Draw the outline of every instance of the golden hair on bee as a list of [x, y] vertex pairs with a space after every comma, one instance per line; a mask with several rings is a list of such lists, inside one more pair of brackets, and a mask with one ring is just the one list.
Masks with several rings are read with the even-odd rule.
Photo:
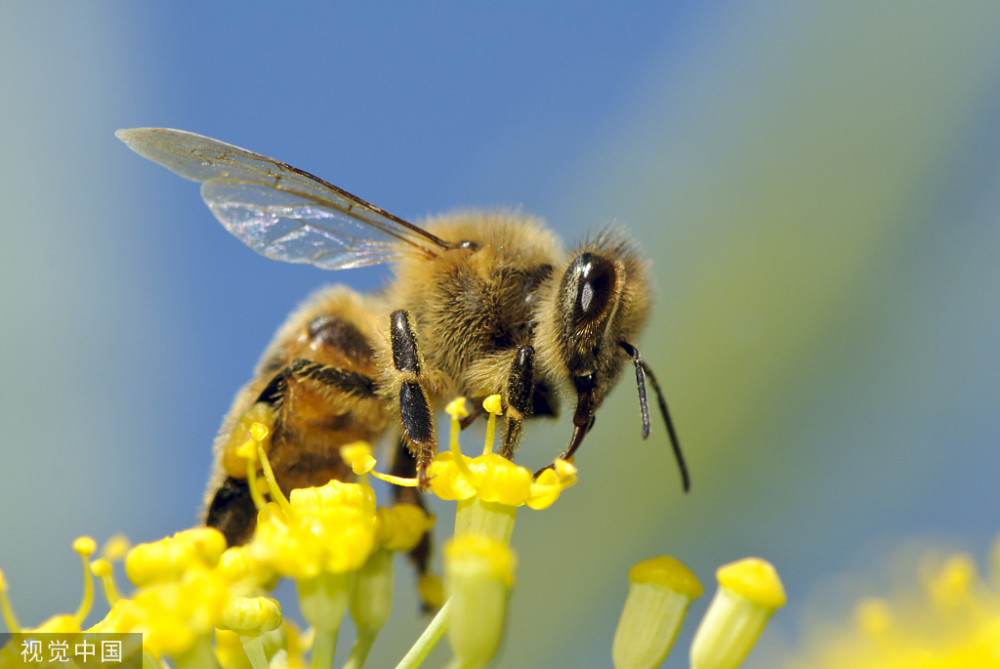
[[[262, 418], [272, 425], [269, 457], [278, 485], [285, 491], [352, 476], [339, 454], [340, 446], [360, 439], [374, 443], [388, 436], [398, 444], [393, 473], [414, 476], [426, 487], [428, 466], [438, 447], [433, 414], [455, 395], [477, 400], [499, 393], [507, 416], [500, 454], [513, 459], [522, 438], [526, 419], [557, 415], [562, 402], [575, 400], [572, 435], [561, 457], [572, 457], [593, 425], [596, 412], [629, 360], [635, 369], [644, 439], [650, 433], [646, 378], [653, 386], [687, 490], [688, 475], [659, 384], [633, 344], [650, 314], [651, 282], [648, 264], [621, 229], [604, 230], [568, 253], [540, 219], [519, 211], [461, 211], [428, 220], [419, 227], [308, 173], [271, 158], [189, 132], [142, 127], [116, 133], [132, 150], [201, 185], [201, 195], [222, 225], [258, 253], [274, 259], [336, 270], [393, 261], [393, 278], [380, 293], [363, 295], [342, 286], [324, 287], [291, 314], [265, 352], [250, 382], [240, 390], [215, 442], [217, 465], [208, 490], [206, 523], [222, 530], [231, 545], [247, 540], [257, 520], [244, 465], [235, 455], [252, 420]], [[414, 558], [421, 569], [426, 564], [426, 543]], [[418, 493], [404, 490], [408, 502], [421, 503]]]

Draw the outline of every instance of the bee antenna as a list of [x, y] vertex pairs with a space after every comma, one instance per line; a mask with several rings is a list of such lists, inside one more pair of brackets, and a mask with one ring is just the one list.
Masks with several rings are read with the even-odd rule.
[[684, 492], [688, 492], [690, 488], [690, 479], [688, 471], [668, 408], [660, 387], [652, 370], [640, 357], [639, 350], [623, 340], [618, 343], [634, 363], [642, 420], [642, 430], [644, 440], [648, 437], [650, 430], [649, 412], [645, 380], [647, 376], [656, 394], [658, 406], [667, 428], [673, 452], [679, 468]]

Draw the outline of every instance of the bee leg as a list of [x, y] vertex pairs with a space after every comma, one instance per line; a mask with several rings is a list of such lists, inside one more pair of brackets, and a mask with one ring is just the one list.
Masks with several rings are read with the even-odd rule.
[[479, 417], [486, 413], [485, 409], [482, 405], [481, 398], [471, 400], [471, 408], [468, 413], [468, 415], [460, 419], [459, 422], [460, 430], [463, 431], [473, 424]]
[[[278, 416], [288, 393], [290, 381], [318, 383], [357, 397], [375, 397], [376, 381], [368, 376], [303, 359], [295, 359], [275, 375], [257, 397], [254, 406], [261, 404], [268, 405]], [[250, 538], [256, 525], [257, 511], [250, 494], [247, 479], [227, 476], [215, 492], [206, 512], [205, 525], [222, 531], [229, 546], [243, 544]]]
[[394, 366], [402, 379], [399, 391], [399, 401], [401, 422], [408, 445], [416, 460], [417, 475], [422, 490], [426, 490], [428, 485], [427, 470], [436, 450], [436, 440], [433, 421], [426, 394], [421, 384], [422, 378], [421, 362], [415, 333], [407, 311], [398, 309], [391, 314], [391, 342]]
[[361, 398], [374, 398], [376, 394], [376, 382], [372, 377], [352, 371], [311, 361], [303, 358], [297, 358], [286, 368], [284, 373], [299, 380], [310, 380], [335, 389], [346, 394]]
[[[392, 475], [408, 478], [416, 476], [417, 462], [410, 451], [406, 438], [400, 437], [397, 443], [397, 447], [390, 470]], [[416, 570], [418, 581], [428, 574], [432, 545], [431, 531], [424, 533], [419, 542], [408, 554], [408, 559]], [[393, 497], [395, 503], [402, 503], [413, 504], [427, 511], [423, 496], [416, 488], [399, 486], [392, 486]], [[429, 612], [433, 608], [426, 602], [422, 602], [422, 608]]]
[[534, 388], [533, 369], [534, 348], [529, 345], [518, 347], [508, 375], [506, 392], [507, 406], [506, 430], [500, 452], [501, 457], [512, 459], [519, 445], [523, 432], [523, 423], [526, 417], [530, 417], [533, 406], [533, 392]]

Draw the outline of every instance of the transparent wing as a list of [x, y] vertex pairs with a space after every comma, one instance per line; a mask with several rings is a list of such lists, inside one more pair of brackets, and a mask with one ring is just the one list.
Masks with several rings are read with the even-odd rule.
[[324, 269], [344, 269], [381, 263], [407, 253], [417, 252], [432, 257], [438, 252], [456, 246], [396, 216], [308, 173], [276, 160], [195, 133], [163, 128], [137, 128], [117, 131], [116, 136], [141, 155], [168, 168], [182, 177], [202, 183], [202, 197], [223, 226], [254, 250], [270, 258], [295, 263], [308, 263]]

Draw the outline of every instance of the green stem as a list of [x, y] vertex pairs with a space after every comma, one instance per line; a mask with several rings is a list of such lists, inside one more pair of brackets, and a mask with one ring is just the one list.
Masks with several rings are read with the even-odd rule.
[[447, 630], [448, 624], [448, 618], [449, 602], [445, 602], [437, 614], [411, 648], [394, 669], [415, 669], [420, 666]]
[[343, 669], [362, 669], [378, 635], [379, 629], [363, 628], [358, 630], [358, 634], [350, 655]]
[[509, 544], [516, 518], [517, 508], [496, 502], [486, 502], [480, 499], [477, 494], [467, 499], [459, 501], [456, 511], [454, 536], [473, 533], [484, 534], [494, 538], [504, 543]]
[[310, 666], [314, 669], [332, 669], [334, 658], [338, 635], [338, 630], [328, 631], [316, 629], [312, 650]]
[[240, 635], [240, 639], [247, 657], [252, 665], [253, 669], [268, 669], [268, 661], [264, 651], [262, 634], [254, 635]]
[[331, 669], [333, 662], [340, 624], [347, 608], [353, 574], [322, 572], [314, 577], [297, 580], [300, 609], [305, 620], [315, 628], [315, 635], [310, 665], [315, 669]]

